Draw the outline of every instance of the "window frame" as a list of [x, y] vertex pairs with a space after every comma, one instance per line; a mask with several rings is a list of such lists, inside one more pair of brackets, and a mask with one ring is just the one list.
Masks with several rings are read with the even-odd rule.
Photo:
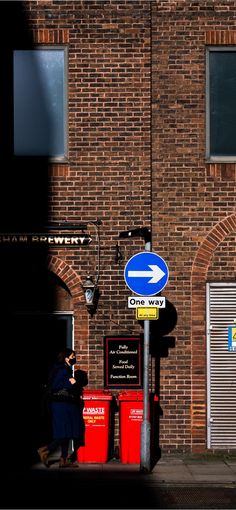
[[[64, 163], [68, 161], [68, 132], [69, 128], [68, 123], [69, 114], [68, 95], [68, 46], [59, 44], [60, 45], [52, 45], [38, 44], [31, 48], [15, 48], [13, 51], [14, 54], [19, 51], [31, 51], [29, 52], [38, 51], [59, 51], [57, 50], [63, 51], [64, 55], [64, 73], [63, 77], [64, 83], [64, 95], [63, 99], [64, 121], [64, 156], [36, 155], [26, 154], [18, 155], [14, 153], [14, 157], [19, 158], [46, 158], [50, 162], [60, 163], [60, 162]], [[13, 87], [13, 103], [14, 101], [14, 85]], [[13, 136], [15, 127], [13, 123]], [[13, 152], [14, 150], [14, 139], [13, 141]], [[14, 68], [13, 71], [14, 74]]]
[[210, 154], [210, 69], [209, 60], [211, 52], [232, 52], [232, 51], [236, 53], [236, 45], [232, 46], [226, 46], [222, 45], [218, 46], [211, 45], [206, 48], [206, 160], [211, 163], [236, 163], [236, 146], [235, 149], [235, 155], [231, 156], [223, 155], [219, 155], [215, 156]]

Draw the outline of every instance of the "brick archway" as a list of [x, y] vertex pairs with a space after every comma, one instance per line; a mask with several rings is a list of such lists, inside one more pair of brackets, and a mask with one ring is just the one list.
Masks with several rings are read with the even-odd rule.
[[192, 269], [191, 285], [192, 289], [191, 314], [192, 320], [191, 325], [192, 339], [191, 337], [192, 353], [191, 373], [192, 381], [192, 393], [191, 397], [192, 401], [191, 413], [192, 427], [192, 452], [201, 452], [206, 449], [206, 321], [202, 319], [206, 317], [206, 285], [208, 270], [213, 254], [222, 241], [230, 234], [236, 231], [236, 214], [232, 214], [217, 223], [205, 238], [201, 244], [196, 254]]
[[54, 272], [67, 286], [70, 291], [71, 295], [76, 302], [79, 301], [79, 302], [83, 301], [84, 297], [83, 292], [81, 286], [81, 280], [75, 271], [65, 262], [57, 257], [53, 256], [48, 256], [48, 269]]
[[80, 361], [80, 367], [88, 372], [89, 370], [89, 345], [88, 340], [89, 336], [88, 313], [84, 301], [84, 294], [81, 285], [81, 279], [73, 269], [63, 260], [53, 255], [48, 255], [48, 269], [56, 274], [67, 286], [71, 294], [73, 300], [74, 318], [74, 347], [78, 354], [78, 357]]

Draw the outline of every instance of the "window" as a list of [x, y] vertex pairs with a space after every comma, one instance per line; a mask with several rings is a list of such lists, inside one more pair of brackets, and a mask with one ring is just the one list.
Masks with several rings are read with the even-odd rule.
[[14, 154], [18, 156], [43, 156], [52, 158], [56, 160], [64, 159], [67, 155], [67, 139], [66, 135], [67, 121], [66, 108], [67, 102], [65, 80], [66, 58], [67, 57], [65, 48], [48, 48], [40, 47], [33, 50], [18, 50], [14, 51], [14, 142]]
[[236, 47], [209, 47], [207, 51], [207, 126], [206, 136], [207, 157], [210, 161], [229, 162], [236, 161], [236, 64]]

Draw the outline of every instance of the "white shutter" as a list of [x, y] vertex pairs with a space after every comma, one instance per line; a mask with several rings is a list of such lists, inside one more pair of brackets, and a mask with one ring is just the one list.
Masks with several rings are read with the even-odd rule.
[[236, 324], [236, 291], [236, 283], [226, 283], [222, 284], [210, 283], [207, 287], [207, 351], [208, 407], [208, 448], [217, 449], [232, 449], [236, 448], [236, 352], [229, 352], [228, 347], [228, 327]]

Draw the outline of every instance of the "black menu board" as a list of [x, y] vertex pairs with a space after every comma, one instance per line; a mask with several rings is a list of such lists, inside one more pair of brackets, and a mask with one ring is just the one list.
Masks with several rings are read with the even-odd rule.
[[141, 338], [138, 336], [104, 336], [104, 386], [107, 388], [142, 388], [142, 359]]

